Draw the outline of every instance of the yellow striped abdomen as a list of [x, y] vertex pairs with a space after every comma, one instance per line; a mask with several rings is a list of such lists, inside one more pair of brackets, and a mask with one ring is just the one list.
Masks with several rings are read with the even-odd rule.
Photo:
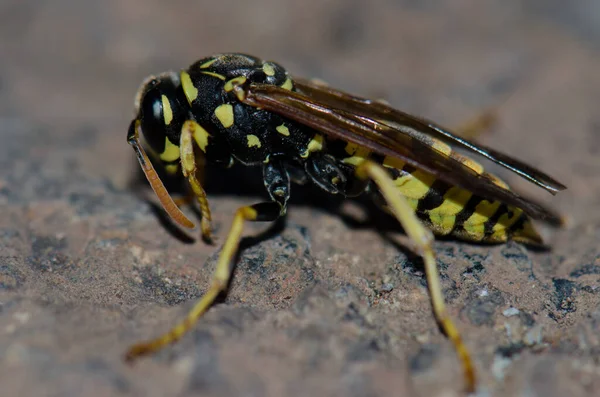
[[[446, 183], [426, 172], [405, 164], [400, 160], [385, 157], [382, 164], [389, 170], [399, 193], [404, 196], [420, 218], [436, 235], [451, 236], [470, 241], [493, 243], [505, 242], [509, 239], [531, 244], [541, 244], [542, 240], [534, 228], [529, 217], [519, 208], [506, 205], [498, 201], [490, 201], [475, 195], [469, 191]], [[498, 184], [506, 185], [495, 177]]]

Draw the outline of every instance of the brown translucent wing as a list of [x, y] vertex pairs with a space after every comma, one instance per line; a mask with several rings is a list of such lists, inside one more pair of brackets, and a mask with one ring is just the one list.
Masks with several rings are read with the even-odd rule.
[[559, 223], [557, 215], [534, 203], [495, 183], [492, 177], [485, 173], [480, 173], [457, 159], [446, 155], [434, 148], [435, 143], [429, 134], [430, 126], [415, 117], [406, 117], [406, 120], [383, 118], [378, 103], [354, 97], [328, 88], [301, 81], [295, 87], [301, 92], [295, 92], [271, 85], [253, 84], [235, 88], [238, 98], [248, 105], [262, 108], [280, 114], [332, 137], [357, 144], [379, 154], [399, 159], [415, 167], [428, 172], [440, 179], [491, 200], [498, 200], [522, 209], [533, 217], [540, 218]]
[[[430, 138], [438, 139], [443, 142], [459, 147], [471, 153], [479, 155], [508, 169], [553, 194], [567, 187], [543, 172], [507, 155], [485, 146], [471, 142], [452, 133], [446, 129], [428, 120], [417, 117], [393, 108], [383, 103], [354, 96], [327, 86], [319, 85], [304, 79], [296, 79], [296, 89], [315, 100], [326, 103], [337, 108], [374, 118], [384, 123], [390, 123], [394, 126], [398, 126], [406, 133], [412, 135], [419, 140], [419, 133], [424, 134]], [[411, 134], [411, 130], [419, 132]]]

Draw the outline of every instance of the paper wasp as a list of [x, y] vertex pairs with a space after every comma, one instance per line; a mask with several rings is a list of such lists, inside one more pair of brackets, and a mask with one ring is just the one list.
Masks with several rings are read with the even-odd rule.
[[184, 320], [159, 338], [132, 346], [126, 356], [128, 360], [156, 351], [182, 337], [206, 311], [228, 283], [245, 221], [274, 221], [286, 213], [291, 183], [312, 182], [329, 193], [350, 197], [366, 193], [374, 194], [383, 204], [383, 208], [395, 216], [413, 242], [423, 261], [434, 313], [441, 327], [455, 347], [463, 365], [467, 387], [472, 391], [475, 386], [475, 373], [470, 356], [446, 310], [432, 247], [432, 233], [476, 242], [501, 243], [510, 239], [528, 244], [541, 244], [542, 240], [532, 225], [531, 217], [559, 224], [559, 216], [512, 192], [506, 184], [469, 157], [459, 154], [456, 149], [486, 158], [512, 171], [554, 194], [566, 187], [544, 173], [493, 149], [472, 143], [431, 122], [392, 108], [381, 102], [360, 98], [312, 81], [291, 77], [280, 65], [243, 54], [222, 54], [200, 60], [178, 73], [170, 72], [145, 80], [136, 97], [136, 115], [129, 128], [127, 139], [134, 149], [141, 167], [165, 210], [182, 227], [193, 228], [194, 224], [182, 213], [165, 188], [138, 139], [141, 132], [149, 147], [170, 174], [182, 173], [198, 201], [202, 214], [201, 225], [202, 237], [211, 238], [211, 216], [207, 197], [198, 177], [200, 156], [207, 163], [229, 167], [235, 163], [262, 168], [264, 185], [271, 200], [238, 209], [220, 255], [210, 287]]

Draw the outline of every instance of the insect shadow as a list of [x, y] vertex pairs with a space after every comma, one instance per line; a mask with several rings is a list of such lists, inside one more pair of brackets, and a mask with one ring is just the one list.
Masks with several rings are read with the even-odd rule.
[[[293, 184], [291, 197], [288, 203], [288, 211], [292, 211], [300, 205], [338, 217], [350, 229], [369, 229], [374, 231], [384, 240], [406, 256], [417, 270], [423, 270], [423, 263], [421, 257], [417, 255], [408, 247], [393, 237], [399, 233], [403, 234], [404, 230], [396, 218], [384, 211], [366, 194], [352, 198], [329, 194], [310, 183], [304, 185]], [[235, 196], [256, 198], [256, 202], [268, 199], [262, 180], [262, 170], [258, 167], [246, 167], [238, 165], [228, 169], [209, 166], [206, 171], [205, 189], [210, 200], [218, 200], [219, 196], [235, 197]], [[139, 167], [134, 167], [135, 173], [130, 180], [129, 187], [140, 197], [149, 203], [151, 210], [161, 224], [173, 237], [186, 244], [192, 244], [198, 240], [197, 236], [181, 229], [163, 210], [159, 204], [152, 200], [152, 195], [144, 175]], [[260, 233], [244, 237], [240, 242], [238, 253], [261, 242], [274, 237], [285, 229], [287, 217], [281, 217]], [[167, 190], [176, 197], [185, 197], [188, 192], [185, 180], [181, 174], [167, 175], [159, 164], [156, 169]], [[343, 200], [350, 200], [357, 204], [366, 214], [365, 219], [360, 219], [342, 210]], [[545, 252], [550, 249], [547, 245], [527, 245], [527, 248], [535, 252]], [[194, 200], [190, 206], [196, 218], [201, 219], [202, 215]], [[465, 241], [460, 243], [476, 246], [492, 246], [496, 244]], [[437, 241], [456, 241], [455, 237], [436, 236]], [[220, 225], [213, 225], [217, 230]]]
[[[299, 206], [309, 207], [315, 210], [324, 212], [337, 217], [348, 227], [354, 229], [372, 229], [384, 236], [389, 232], [403, 232], [402, 228], [395, 218], [380, 209], [365, 195], [349, 199], [336, 195], [331, 195], [309, 182], [305, 185], [292, 184], [292, 192], [288, 205], [288, 211], [292, 211]], [[209, 201], [218, 200], [219, 196], [236, 197], [234, 196], [256, 198], [256, 202], [266, 200], [268, 196], [262, 183], [262, 170], [258, 167], [246, 167], [240, 165], [227, 169], [208, 166], [204, 188], [209, 197]], [[181, 242], [187, 244], [195, 243], [198, 238], [176, 225], [153, 198], [152, 192], [149, 188], [144, 174], [139, 167], [132, 167], [135, 171], [130, 179], [128, 188], [140, 198], [148, 203], [151, 211], [168, 233]], [[185, 197], [188, 192], [185, 179], [181, 174], [173, 175], [166, 174], [160, 165], [155, 165], [158, 173], [168, 191], [175, 197]], [[282, 231], [286, 224], [286, 217], [281, 217], [266, 230], [256, 235], [244, 237], [241, 242], [240, 251], [266, 239], [273, 237]], [[342, 211], [340, 206], [344, 200], [352, 200], [365, 210], [368, 216], [368, 220], [362, 221]], [[200, 220], [202, 215], [195, 201], [190, 206], [196, 219]], [[216, 229], [227, 225], [222, 226], [213, 224]]]

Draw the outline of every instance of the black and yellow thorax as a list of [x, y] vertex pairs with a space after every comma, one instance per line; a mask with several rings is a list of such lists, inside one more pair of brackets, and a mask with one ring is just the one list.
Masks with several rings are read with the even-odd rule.
[[[142, 130], [147, 142], [170, 172], [176, 172], [179, 159], [179, 148], [180, 132], [184, 121], [191, 120], [195, 123], [194, 140], [208, 162], [230, 166], [235, 161], [249, 166], [266, 163], [273, 157], [306, 158], [311, 151], [318, 149], [320, 136], [313, 140], [317, 134], [309, 128], [271, 112], [246, 105], [238, 101], [232, 87], [237, 84], [254, 83], [271, 84], [290, 90], [294, 89], [292, 79], [281, 66], [273, 62], [264, 62], [254, 57], [237, 54], [230, 54], [203, 59], [177, 74], [172, 72], [161, 76], [153, 83], [146, 82], [142, 88]], [[161, 95], [152, 95], [153, 89]]]

